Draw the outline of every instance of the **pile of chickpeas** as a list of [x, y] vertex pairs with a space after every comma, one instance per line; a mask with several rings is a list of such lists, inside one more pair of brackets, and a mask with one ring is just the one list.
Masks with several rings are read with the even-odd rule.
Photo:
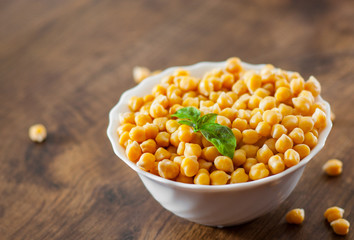
[[[125, 148], [127, 158], [143, 170], [164, 178], [180, 182], [207, 185], [218, 185], [239, 183], [261, 179], [279, 173], [297, 164], [308, 155], [317, 144], [319, 134], [326, 125], [325, 105], [321, 102], [316, 101], [316, 97], [321, 93], [321, 85], [312, 75], [306, 82], [299, 73], [286, 71], [267, 65], [258, 71], [244, 69], [239, 58], [231, 58], [226, 61], [225, 67], [207, 72], [200, 78], [191, 76], [188, 71], [182, 69], [175, 71], [172, 75], [164, 77], [159, 85], [154, 86], [151, 94], [141, 97], [135, 96], [130, 99], [129, 104], [131, 111], [120, 114], [120, 125], [117, 130], [119, 137], [119, 143]], [[170, 117], [179, 109], [192, 106], [199, 109], [203, 115], [209, 113], [214, 113], [218, 114], [216, 122], [230, 128], [234, 134], [237, 141], [237, 146], [232, 159], [226, 156], [222, 156], [214, 145], [205, 139], [200, 132], [194, 132], [191, 126], [179, 124], [178, 119]]]

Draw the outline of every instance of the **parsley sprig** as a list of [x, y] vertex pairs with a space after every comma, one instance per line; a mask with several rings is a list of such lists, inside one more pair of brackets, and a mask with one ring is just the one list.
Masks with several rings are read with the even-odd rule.
[[231, 129], [225, 126], [215, 123], [218, 114], [210, 113], [205, 115], [201, 117], [201, 112], [197, 109], [193, 107], [186, 107], [179, 110], [174, 114], [170, 116], [175, 117], [182, 119], [179, 123], [191, 126], [194, 130], [196, 132], [200, 131], [206, 139], [212, 143], [218, 150], [222, 155], [230, 157], [232, 159], [235, 151], [236, 145], [236, 139]]

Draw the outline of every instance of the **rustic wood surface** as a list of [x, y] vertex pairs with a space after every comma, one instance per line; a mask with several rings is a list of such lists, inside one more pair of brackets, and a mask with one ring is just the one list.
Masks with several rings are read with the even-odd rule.
[[[354, 130], [354, 1], [319, 0], [311, 1], [272, 0], [268, 1], [117, 1], [53, 0], [49, 1], [3, 0], [0, 4], [0, 217], [0, 239], [265, 239], [353, 239], [354, 227], [346, 237], [337, 237], [323, 218], [323, 212], [328, 206], [337, 205], [346, 209], [345, 216], [354, 226], [354, 200], [353, 180]], [[201, 61], [220, 61], [235, 55], [250, 63], [271, 63], [282, 68], [298, 71], [306, 77], [313, 74], [320, 80], [323, 90], [323, 97], [331, 103], [337, 118], [325, 147], [307, 167], [301, 180], [292, 194], [279, 208], [247, 224], [221, 229], [203, 226], [186, 221], [163, 209], [149, 194], [135, 173], [115, 156], [106, 135], [109, 110], [116, 104], [122, 92], [134, 86], [131, 73], [135, 65], [147, 66], [152, 69], [163, 69], [171, 66], [192, 64]], [[41, 145], [30, 141], [27, 134], [29, 126], [38, 122], [45, 124], [49, 130], [48, 140]], [[345, 163], [342, 176], [329, 179], [320, 168], [330, 158], [339, 158]], [[285, 224], [284, 214], [295, 206], [306, 209], [306, 220], [300, 227]]]

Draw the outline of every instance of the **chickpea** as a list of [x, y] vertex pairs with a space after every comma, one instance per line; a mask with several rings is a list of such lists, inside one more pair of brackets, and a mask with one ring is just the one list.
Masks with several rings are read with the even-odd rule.
[[187, 157], [182, 160], [180, 171], [181, 169], [181, 174], [182, 174], [188, 177], [192, 177], [196, 175], [199, 169], [199, 163], [195, 157]]
[[155, 140], [158, 146], [164, 147], [168, 147], [170, 143], [170, 134], [166, 132], [159, 132], [156, 137]]
[[283, 153], [285, 153], [287, 150], [292, 148], [293, 146], [293, 142], [291, 138], [284, 134], [276, 141], [275, 146], [275, 148], [278, 152]]
[[172, 161], [166, 159], [161, 161], [158, 164], [158, 172], [161, 177], [168, 179], [173, 179], [177, 177], [179, 173], [179, 166], [175, 163]]
[[281, 116], [286, 116], [291, 115], [295, 112], [294, 111], [293, 107], [289, 106], [285, 104], [281, 103], [282, 104], [279, 104], [278, 108], [280, 112], [283, 115]]
[[313, 148], [317, 145], [318, 140], [316, 136], [311, 132], [307, 132], [309, 133], [305, 133], [304, 137], [304, 141], [303, 143], [307, 145], [312, 149]]
[[299, 128], [301, 128], [302, 129], [304, 133], [306, 133], [312, 130], [314, 126], [314, 119], [313, 121], [312, 117], [300, 117], [299, 120]]
[[255, 73], [250, 72], [246, 72], [246, 74], [244, 76], [244, 80], [249, 91], [249, 92], [254, 93], [255, 90], [261, 87], [262, 81], [261, 76]]
[[273, 138], [277, 139], [281, 137], [282, 135], [287, 133], [287, 129], [282, 125], [280, 124], [276, 124], [272, 126], [271, 135]]
[[132, 112], [133, 111], [137, 111], [141, 108], [144, 103], [144, 102], [143, 98], [135, 96], [134, 96], [130, 98], [128, 105]]
[[193, 136], [193, 131], [192, 127], [185, 125], [180, 125], [178, 129], [179, 133], [178, 131], [178, 137], [180, 141], [186, 142], [190, 142], [192, 140]]
[[189, 184], [193, 184], [194, 179], [192, 178], [194, 177], [188, 177], [181, 174], [180, 173], [176, 179], [177, 182], [185, 183]]
[[152, 121], [151, 117], [147, 114], [137, 114], [135, 117], [135, 121], [137, 126], [143, 126], [148, 123], [152, 123]]
[[161, 131], [166, 131], [166, 123], [168, 120], [168, 118], [166, 117], [159, 117], [161, 118], [156, 118], [153, 120], [153, 124], [157, 126], [160, 132]]
[[178, 137], [178, 131], [173, 132], [170, 136], [170, 142], [173, 146], [178, 147], [180, 142], [179, 138]]
[[290, 88], [292, 92], [294, 95], [298, 95], [303, 89], [304, 91], [305, 86], [305, 82], [303, 78], [299, 77], [301, 78], [296, 78], [291, 80], [290, 84]]
[[247, 158], [255, 158], [258, 150], [259, 148], [258, 146], [246, 144], [244, 145], [240, 148], [240, 149], [244, 150], [246, 153]]
[[219, 170], [221, 170], [225, 172], [230, 172], [230, 173], [234, 171], [233, 161], [228, 157], [226, 156], [219, 156], [215, 158], [214, 163], [215, 167]]
[[279, 102], [284, 102], [291, 98], [292, 96], [291, 90], [289, 88], [285, 87], [280, 87], [276, 90], [275, 95], [275, 99]]
[[125, 151], [127, 156], [130, 161], [135, 162], [140, 158], [141, 154], [142, 154], [141, 149], [139, 145], [136, 141], [134, 141], [127, 145], [127, 146]]
[[284, 171], [285, 167], [284, 161], [282, 159], [279, 155], [275, 155], [271, 157], [270, 157], [268, 161], [268, 165], [269, 169], [270, 170], [272, 174], [277, 174]]
[[294, 166], [298, 164], [300, 160], [300, 156], [296, 151], [292, 149], [288, 149], [284, 154], [284, 163], [288, 168]]
[[242, 168], [237, 168], [233, 173], [232, 171], [230, 182], [230, 184], [246, 182], [248, 181], [249, 177], [245, 172], [246, 171]]
[[299, 121], [299, 120], [296, 116], [292, 115], [287, 115], [286, 117], [285, 115], [281, 123], [288, 131], [289, 132], [291, 132], [294, 128], [298, 127]]
[[229, 119], [226, 117], [219, 115], [218, 114], [216, 121], [218, 124], [229, 127], [230, 129], [231, 127], [231, 123], [230, 119]]
[[243, 130], [247, 129], [248, 125], [247, 120], [239, 118], [237, 118], [233, 121], [232, 126], [232, 128], [236, 128], [241, 131], [245, 131]]
[[122, 135], [125, 132], [129, 132], [134, 126], [135, 128], [135, 125], [130, 123], [125, 123], [118, 127], [117, 131], [118, 133], [118, 135]]
[[166, 128], [167, 132], [171, 134], [177, 130], [181, 124], [180, 124], [175, 120], [168, 120], [166, 123]]
[[238, 79], [232, 87], [232, 91], [239, 95], [239, 96], [247, 92], [247, 86], [244, 81], [240, 79], [239, 81]]
[[221, 109], [228, 108], [232, 106], [233, 104], [233, 99], [225, 93], [224, 92], [218, 97], [217, 102]]
[[236, 128], [233, 128], [231, 129], [236, 139], [236, 142], [239, 143], [241, 142], [242, 138], [242, 134], [240, 130]]
[[235, 79], [234, 75], [227, 73], [226, 73], [221, 76], [222, 86], [224, 88], [231, 89], [235, 81]]
[[344, 235], [348, 234], [349, 230], [350, 224], [347, 220], [340, 218], [342, 219], [338, 219], [330, 223], [331, 226], [336, 234], [340, 235]]
[[247, 158], [245, 163], [243, 164], [243, 168], [244, 168], [246, 173], [249, 173], [252, 166], [258, 163], [256, 159], [254, 158]]
[[210, 180], [209, 173], [207, 170], [205, 171], [201, 171], [206, 169], [201, 169], [200, 169], [197, 174], [196, 174], [194, 178], [194, 182], [195, 184], [204, 185], [210, 185]]
[[140, 144], [140, 147], [143, 153], [150, 153], [154, 154], [156, 152], [157, 146], [156, 142], [153, 139], [149, 139], [145, 141]]
[[252, 129], [247, 129], [242, 132], [242, 138], [244, 143], [249, 144], [253, 144], [257, 142], [260, 138], [260, 137], [256, 131]]
[[199, 167], [201, 169], [205, 169], [209, 171], [210, 168], [212, 167], [213, 163], [205, 160], [203, 159], [198, 159]]
[[127, 113], [123, 113], [119, 115], [120, 124], [122, 125], [126, 123], [136, 124], [135, 123], [135, 117], [134, 113], [130, 112], [125, 112]]
[[259, 106], [259, 108], [263, 110], [263, 111], [273, 109], [276, 105], [276, 100], [275, 98], [271, 96], [268, 96], [264, 98], [260, 101]]
[[227, 184], [227, 183], [231, 177], [223, 171], [221, 170], [214, 170], [210, 175], [211, 185], [222, 185]]
[[251, 166], [249, 173], [249, 178], [252, 180], [256, 180], [264, 178], [268, 176], [269, 176], [269, 171], [266, 167], [264, 163], [258, 163], [256, 164]]
[[137, 161], [137, 166], [143, 170], [148, 172], [154, 168], [155, 158], [155, 156], [153, 154], [149, 153], [143, 153], [140, 158], [138, 162]]
[[338, 219], [343, 218], [344, 211], [345, 210], [339, 207], [335, 206], [329, 208], [325, 211], [324, 216], [327, 220], [330, 223]]
[[342, 172], [342, 168], [343, 164], [340, 160], [336, 159], [330, 159], [332, 160], [328, 160], [323, 166], [323, 171], [327, 173], [330, 176], [337, 176], [341, 174]]
[[296, 144], [301, 144], [303, 142], [305, 138], [303, 130], [300, 128], [294, 128], [289, 134], [289, 136], [293, 141]]
[[263, 121], [267, 122], [268, 124], [273, 125], [279, 123], [281, 120], [281, 116], [274, 110], [266, 110], [265, 112], [264, 110], [263, 117]]
[[257, 96], [261, 98], [265, 98], [265, 97], [270, 95], [271, 94], [270, 91], [264, 88], [259, 88], [254, 92], [253, 96]]
[[249, 123], [251, 128], [256, 129], [256, 128], [261, 121], [262, 123], [262, 114], [259, 112], [258, 112], [252, 116]]
[[294, 209], [290, 211], [286, 214], [286, 221], [291, 224], [300, 224], [304, 221], [305, 217], [305, 213], [304, 209], [301, 209], [297, 208], [299, 209]]
[[257, 152], [257, 156], [256, 158], [258, 162], [266, 164], [268, 163], [269, 158], [273, 156], [273, 153], [265, 143]]
[[[252, 95], [249, 100], [248, 103], [248, 107], [249, 109], [253, 109], [258, 108], [260, 103], [262, 99], [261, 97], [256, 95]], [[263, 88], [258, 88], [261, 89]]]
[[242, 70], [241, 61], [239, 58], [233, 57], [234, 58], [229, 58], [227, 61], [226, 70], [231, 73], [235, 74], [241, 71]]
[[307, 90], [311, 92], [314, 97], [317, 97], [321, 92], [321, 86], [317, 79], [315, 77], [311, 76], [310, 77], [306, 83], [305, 84], [305, 90]]
[[137, 127], [134, 127], [130, 130], [129, 135], [131, 140], [136, 141], [140, 143], [146, 140], [145, 130], [144, 127], [139, 126], [135, 126]]
[[234, 121], [237, 115], [237, 110], [230, 108], [224, 108], [220, 113], [220, 115], [225, 117], [229, 119], [232, 123]]
[[246, 162], [246, 151], [242, 149], [239, 149], [235, 150], [233, 158], [233, 162], [236, 167], [238, 167], [242, 165]]
[[184, 156], [189, 157], [193, 156], [200, 157], [202, 153], [202, 149], [201, 149], [200, 145], [196, 144], [188, 143], [185, 144]]
[[314, 119], [314, 124], [315, 128], [321, 129], [325, 128], [327, 123], [326, 114], [321, 110], [317, 108], [313, 114], [312, 117], [313, 121]]
[[156, 161], [160, 161], [164, 159], [170, 159], [171, 155], [171, 153], [167, 150], [161, 147], [160, 147], [156, 150], [155, 155]]
[[299, 153], [300, 157], [300, 159], [302, 159], [309, 155], [310, 153], [310, 148], [305, 144], [298, 144], [294, 146], [293, 149]]
[[264, 121], [260, 122], [259, 122], [255, 130], [256, 130], [257, 133], [261, 136], [266, 137], [270, 135], [272, 127], [270, 124]]

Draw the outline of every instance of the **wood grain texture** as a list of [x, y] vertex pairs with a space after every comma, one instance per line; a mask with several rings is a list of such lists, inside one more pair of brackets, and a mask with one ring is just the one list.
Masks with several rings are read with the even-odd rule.
[[[354, 2], [329, 0], [301, 1], [280, 0], [259, 1], [142, 1], [86, 0], [70, 1], [57, 0], [47, 1], [5, 0], [0, 2], [0, 215], [0, 239], [265, 239], [353, 239], [354, 228], [347, 237], [336, 237], [323, 218], [323, 212], [328, 206], [337, 205], [346, 209], [345, 217], [354, 225], [353, 209], [354, 197], [353, 181], [354, 91]], [[322, 83], [323, 97], [331, 103], [337, 118], [325, 147], [307, 167], [301, 181], [288, 199], [277, 209], [247, 224], [223, 229], [211, 228], [188, 222], [163, 209], [149, 194], [135, 173], [114, 155], [105, 132], [108, 122], [108, 113], [124, 91], [134, 86], [131, 75], [134, 65], [143, 65], [155, 70], [171, 66], [192, 64], [201, 61], [220, 61], [236, 55], [249, 63], [270, 63], [285, 69], [298, 71], [306, 77], [314, 74]], [[27, 137], [28, 126], [38, 122], [45, 124], [50, 132], [47, 141], [42, 144], [33, 144]], [[342, 175], [335, 178], [326, 177], [320, 170], [325, 161], [334, 157], [343, 160], [345, 168]], [[284, 214], [295, 206], [306, 209], [306, 220], [300, 227], [285, 224]]]

